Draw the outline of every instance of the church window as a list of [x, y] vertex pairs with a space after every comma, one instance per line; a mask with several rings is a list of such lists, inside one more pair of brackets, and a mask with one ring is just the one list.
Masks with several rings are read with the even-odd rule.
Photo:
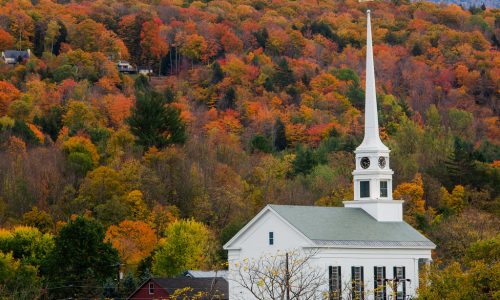
[[405, 267], [394, 267], [394, 276], [396, 288], [396, 300], [405, 300], [406, 298], [406, 286], [405, 271]]
[[363, 267], [361, 266], [352, 266], [352, 298], [355, 299], [363, 300], [364, 298], [364, 276]]
[[386, 300], [386, 288], [385, 284], [386, 272], [386, 268], [384, 267], [379, 267], [375, 266], [374, 269], [374, 299], [377, 300]]
[[360, 181], [360, 197], [362, 198], [366, 198], [370, 197], [370, 181]]
[[339, 266], [329, 266], [329, 300], [340, 300], [342, 299], [341, 294], [341, 267]]
[[273, 232], [269, 232], [269, 245], [274, 245], [274, 234]]
[[388, 195], [388, 182], [386, 181], [380, 181], [380, 197], [387, 197]]
[[148, 288], [148, 292], [150, 295], [154, 294], [154, 283], [149, 283]]

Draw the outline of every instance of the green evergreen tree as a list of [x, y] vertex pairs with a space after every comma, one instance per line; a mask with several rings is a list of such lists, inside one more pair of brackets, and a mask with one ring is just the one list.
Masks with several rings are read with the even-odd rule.
[[254, 33], [254, 35], [258, 44], [259, 44], [262, 49], [264, 49], [266, 48], [266, 44], [269, 37], [269, 36], [268, 32], [266, 28], [264, 28]]
[[271, 143], [267, 137], [260, 135], [256, 135], [252, 138], [251, 143], [252, 151], [258, 150], [265, 153], [269, 153], [272, 152], [272, 147]]
[[236, 97], [236, 90], [231, 86], [225, 93], [221, 100], [219, 101], [217, 106], [220, 110], [224, 111], [228, 109], [233, 109], [233, 111], [236, 107], [236, 101], [235, 103]]
[[274, 145], [274, 149], [277, 151], [282, 151], [286, 149], [287, 145], [286, 132], [285, 125], [281, 120], [280, 118], [277, 118], [274, 125], [273, 135]]
[[132, 110], [131, 115], [127, 120], [131, 131], [137, 138], [138, 143], [146, 149], [154, 146], [161, 148], [171, 144], [184, 143], [186, 139], [186, 130], [185, 125], [180, 116], [180, 111], [176, 108], [168, 105], [169, 100], [168, 96], [152, 91], [137, 92], [136, 98], [136, 102]]
[[289, 68], [288, 62], [285, 58], [281, 58], [278, 63], [277, 69], [273, 77], [273, 80], [276, 86], [283, 88], [295, 82], [293, 71]]
[[122, 281], [121, 285], [122, 287], [119, 291], [121, 295], [125, 298], [135, 291], [138, 285], [138, 283], [136, 279], [133, 274], [129, 272], [127, 274]]
[[215, 84], [223, 80], [224, 78], [224, 73], [220, 65], [216, 60], [212, 65], [211, 67], [212, 71], [212, 84]]
[[150, 88], [149, 79], [147, 76], [141, 75], [137, 77], [134, 83], [135, 90], [138, 92], [150, 91]]
[[46, 115], [38, 116], [34, 116], [34, 123], [40, 126], [45, 133], [49, 134], [54, 142], [57, 138], [59, 132], [63, 126], [63, 122], [62, 121], [64, 113], [64, 109], [60, 106], [52, 106]]
[[454, 145], [454, 149], [453, 151], [445, 162], [445, 166], [447, 171], [448, 177], [448, 188], [451, 189], [456, 185], [464, 185], [470, 184], [474, 181], [475, 167], [473, 156], [473, 146], [470, 142], [465, 141], [458, 137], [455, 137]]
[[299, 145], [296, 151], [296, 157], [293, 163], [293, 174], [291, 174], [295, 176], [301, 174], [306, 175], [310, 173], [317, 164], [317, 160], [315, 159], [313, 151], [310, 148]]
[[117, 252], [109, 242], [104, 242], [105, 234], [105, 228], [96, 221], [82, 217], [77, 217], [62, 228], [55, 240], [55, 248], [47, 259], [46, 264], [43, 269], [47, 277], [49, 284], [48, 289], [50, 298], [83, 297], [99, 297], [103, 290], [94, 288], [103, 285], [107, 279], [116, 277], [116, 266], [119, 262], [119, 257]]

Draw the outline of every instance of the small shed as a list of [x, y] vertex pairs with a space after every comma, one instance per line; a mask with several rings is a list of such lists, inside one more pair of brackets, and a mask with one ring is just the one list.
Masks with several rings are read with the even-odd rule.
[[147, 300], [166, 299], [170, 300], [187, 299], [206, 300], [204, 299], [224, 300], [228, 300], [228, 283], [223, 277], [201, 278], [194, 278], [183, 276], [175, 278], [152, 278], [146, 281], [126, 299], [133, 300]]
[[29, 59], [31, 55], [31, 53], [30, 49], [26, 49], [28, 50], [6, 50], [2, 51], [1, 55], [1, 59], [7, 64], [15, 64], [23, 62]]

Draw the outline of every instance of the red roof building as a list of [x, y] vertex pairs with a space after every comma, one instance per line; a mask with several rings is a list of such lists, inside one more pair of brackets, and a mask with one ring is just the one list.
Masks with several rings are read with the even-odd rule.
[[146, 281], [126, 299], [133, 300], [167, 300], [188, 299], [205, 300], [203, 299], [228, 300], [228, 283], [223, 277], [201, 278], [180, 277], [176, 278], [152, 278]]

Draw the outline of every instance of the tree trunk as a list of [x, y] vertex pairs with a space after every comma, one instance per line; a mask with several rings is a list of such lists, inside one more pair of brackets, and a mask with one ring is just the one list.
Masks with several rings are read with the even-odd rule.
[[169, 53], [170, 69], [170, 75], [172, 75], [173, 68], [172, 61], [172, 52], [170, 49]]

